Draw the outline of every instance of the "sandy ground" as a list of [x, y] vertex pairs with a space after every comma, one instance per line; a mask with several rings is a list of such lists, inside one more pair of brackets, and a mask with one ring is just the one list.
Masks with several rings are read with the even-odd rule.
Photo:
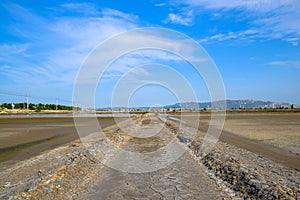
[[247, 114], [236, 114], [228, 114], [224, 128], [224, 129], [229, 131], [240, 135], [250, 139], [262, 141], [265, 143], [271, 144], [290, 151], [299, 155], [300, 155], [300, 113], [277, 113]]
[[[162, 149], [173, 137], [176, 145], [193, 128], [189, 125], [199, 121], [192, 116], [182, 127], [178, 127], [178, 121], [168, 120], [164, 123], [156, 117], [150, 119], [144, 116], [136, 116], [132, 122], [123, 121], [124, 128], [115, 125], [109, 126], [104, 130], [106, 137], [96, 139], [98, 134], [89, 134], [86, 143], [90, 151], [83, 147], [83, 143], [77, 140], [53, 149], [47, 150], [39, 155], [14, 164], [10, 167], [0, 172], [0, 199], [28, 199], [100, 199], [147, 199], [190, 199], [220, 199], [228, 195], [234, 199], [284, 199], [300, 199], [299, 178], [299, 172], [297, 162], [299, 156], [276, 146], [251, 139], [225, 130], [220, 139], [208, 156], [201, 158], [201, 134], [206, 127], [205, 119], [202, 115], [199, 138], [192, 143], [180, 144], [180, 148], [189, 148], [184, 155], [167, 167], [160, 170], [147, 173], [132, 173], [117, 171], [109, 168], [103, 164], [113, 165], [118, 169], [144, 169], [159, 169], [159, 164], [164, 163], [164, 158], [169, 158], [175, 151], [170, 154]], [[121, 150], [144, 154], [137, 160], [124, 154]], [[10, 129], [24, 127], [24, 121], [5, 126]], [[44, 127], [50, 126], [57, 127], [60, 120], [44, 122]], [[274, 158], [279, 155], [279, 160], [291, 165], [285, 166], [271, 160], [267, 156]], [[61, 126], [65, 129], [69, 124], [65, 121]], [[45, 118], [30, 122], [34, 125]], [[295, 156], [294, 161], [284, 159], [284, 157], [292, 159], [291, 155]], [[88, 121], [80, 125], [89, 127]], [[140, 166], [139, 159], [143, 160], [145, 164]], [[260, 153], [269, 155], [261, 157]], [[3, 121], [3, 125], [10, 123]], [[41, 126], [33, 126], [37, 128]], [[29, 146], [33, 146], [30, 142]]]
[[[23, 161], [0, 173], [0, 194], [0, 198], [7, 199], [97, 199], [216, 199], [222, 199], [227, 196], [226, 192], [221, 190], [216, 183], [207, 176], [203, 167], [199, 165], [197, 161], [185, 151], [185, 147], [177, 142], [176, 136], [156, 117], [150, 120], [146, 119], [142, 118], [136, 118], [132, 121], [125, 121], [124, 125], [120, 131], [120, 127], [112, 126], [108, 127], [104, 132], [107, 138], [96, 138], [96, 135], [91, 134], [87, 136], [90, 140], [85, 144], [89, 146], [89, 152], [82, 147], [83, 143], [74, 142], [65, 147], [60, 147], [35, 157], [30, 158], [27, 162]], [[177, 147], [182, 149], [183, 156], [168, 165], [165, 161], [163, 154], [170, 156], [166, 150], [157, 151], [162, 147], [169, 143], [169, 140], [174, 140]], [[121, 149], [127, 150], [131, 152], [135, 152], [143, 156], [138, 159], [126, 156]], [[156, 133], [156, 135], [143, 140], [132, 136], [137, 134], [145, 136], [146, 132], [149, 134]], [[124, 171], [135, 168], [138, 171]], [[145, 165], [140, 165], [140, 158]], [[143, 172], [138, 173], [140, 168]], [[115, 169], [111, 168], [113, 166], [117, 167]]]
[[[220, 138], [220, 140], [251, 151], [255, 153], [261, 153], [265, 155], [273, 157], [274, 160], [288, 164], [289, 162], [294, 163], [290, 166], [300, 168], [299, 164], [300, 144], [300, 113], [244, 113], [246, 112], [237, 113], [231, 112], [227, 114], [223, 133]], [[11, 164], [29, 157], [40, 153], [45, 150], [51, 149], [70, 141], [78, 139], [72, 117], [2, 117], [0, 119], [0, 164], [0, 169], [5, 165]], [[201, 126], [198, 128], [203, 131], [207, 131], [207, 125], [210, 119], [210, 115], [206, 113], [201, 113], [200, 118]], [[98, 119], [102, 127], [106, 127], [115, 123], [113, 119], [109, 117], [102, 117]], [[184, 113], [188, 123], [194, 126], [198, 125], [198, 120], [194, 117], [192, 113]], [[88, 122], [83, 126], [88, 126]]]
[[[293, 168], [300, 169], [300, 113], [268, 113], [264, 112], [256, 113], [247, 113], [243, 112], [239, 113], [238, 112], [234, 113], [231, 112], [226, 114], [226, 119], [223, 131], [219, 139], [222, 141], [253, 152], [259, 154], [269, 157], [277, 162], [282, 163]], [[199, 130], [206, 132], [210, 119], [210, 114], [202, 113], [200, 115], [200, 123]], [[184, 113], [185, 117], [186, 123], [195, 127], [199, 124], [199, 120], [192, 113]], [[176, 114], [176, 117], [180, 118], [180, 115]]]
[[[38, 154], [46, 150], [52, 149], [71, 141], [79, 139], [74, 124], [73, 117], [0, 117], [0, 170], [7, 167], [12, 164]], [[103, 129], [116, 123], [112, 117], [98, 117], [98, 121]], [[89, 126], [89, 122], [87, 117], [86, 123], [80, 126]]]

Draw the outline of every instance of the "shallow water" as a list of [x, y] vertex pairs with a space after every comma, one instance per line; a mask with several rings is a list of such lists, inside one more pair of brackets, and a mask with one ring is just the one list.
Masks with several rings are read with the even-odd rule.
[[73, 117], [129, 117], [136, 116], [133, 114], [123, 113], [105, 114], [92, 114], [88, 113], [74, 114], [74, 116], [71, 112], [71, 114], [10, 114], [0, 115], [0, 117], [18, 117], [18, 116], [22, 117], [26, 116], [31, 117], [69, 117], [75, 116]]
[[185, 121], [179, 119], [174, 117], [170, 117], [168, 118], [174, 121], [185, 123]]

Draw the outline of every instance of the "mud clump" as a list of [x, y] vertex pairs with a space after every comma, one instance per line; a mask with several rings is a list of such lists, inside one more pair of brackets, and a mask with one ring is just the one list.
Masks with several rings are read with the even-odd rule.
[[[251, 154], [250, 157], [241, 155], [238, 148], [232, 147], [230, 148], [235, 148], [235, 154], [232, 155], [234, 152], [229, 152], [224, 149], [230, 145], [226, 144], [218, 144], [214, 150], [201, 158], [200, 146], [201, 142], [193, 141], [187, 145], [194, 155], [199, 158], [200, 162], [206, 167], [209, 173], [210, 173], [218, 179], [223, 181], [226, 186], [233, 190], [236, 194], [244, 199], [290, 199], [288, 200], [296, 199], [300, 199], [299, 176], [299, 172], [295, 170], [286, 168], [265, 158], [262, 158], [254, 160], [256, 155], [252, 155], [254, 153], [248, 152], [243, 155]], [[265, 160], [259, 163], [260, 160]], [[289, 171], [289, 174], [284, 172]]]

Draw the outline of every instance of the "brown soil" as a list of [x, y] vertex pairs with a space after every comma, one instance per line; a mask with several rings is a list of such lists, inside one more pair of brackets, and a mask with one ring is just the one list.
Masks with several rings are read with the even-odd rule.
[[[257, 154], [265, 156], [294, 169], [300, 170], [300, 113], [240, 113], [236, 113], [227, 113], [224, 128], [220, 137], [220, 141], [248, 150]], [[190, 113], [186, 113], [184, 117], [186, 123], [196, 128], [200, 122], [199, 130], [203, 132], [207, 131], [210, 118], [210, 114], [200, 114], [200, 121]], [[181, 115], [174, 115], [179, 119]]]
[[[74, 140], [79, 139], [72, 117], [15, 117], [17, 118], [9, 117], [0, 117], [0, 170], [6, 168], [10, 165], [17, 162], [28, 158], [32, 156], [37, 155], [46, 150], [52, 149], [56, 147]], [[98, 117], [98, 121], [103, 129], [116, 123], [112, 117]], [[88, 126], [89, 121], [87, 117], [86, 123], [82, 126]]]

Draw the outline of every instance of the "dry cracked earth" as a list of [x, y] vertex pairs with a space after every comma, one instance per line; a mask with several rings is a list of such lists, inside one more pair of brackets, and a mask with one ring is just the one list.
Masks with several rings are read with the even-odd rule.
[[[179, 127], [178, 122], [157, 116], [148, 114], [135, 117], [104, 129], [105, 135], [100, 137], [97, 133], [91, 134], [81, 141], [76, 141], [21, 162], [4, 171], [0, 172], [0, 199], [131, 199], [300, 199], [299, 179], [300, 175], [297, 170], [289, 169], [283, 166], [244, 150], [238, 149], [227, 144], [218, 143], [212, 152], [205, 157], [199, 157], [199, 145], [201, 136], [192, 142], [187, 134], [190, 127]], [[264, 170], [266, 166], [272, 169], [268, 171]], [[258, 164], [253, 160], [260, 159]]]

